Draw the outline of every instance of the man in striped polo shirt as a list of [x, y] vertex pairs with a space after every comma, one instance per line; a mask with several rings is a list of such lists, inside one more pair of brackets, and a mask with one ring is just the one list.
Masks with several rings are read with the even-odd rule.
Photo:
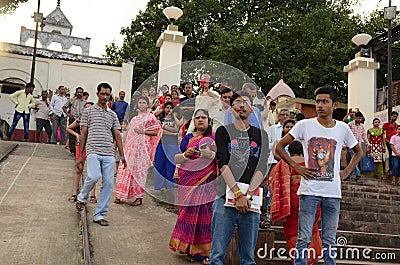
[[102, 187], [100, 193], [99, 203], [94, 212], [93, 222], [97, 223], [102, 226], [109, 226], [108, 222], [104, 217], [108, 212], [110, 202], [110, 198], [114, 187], [114, 166], [115, 162], [114, 151], [114, 139], [116, 140], [117, 146], [121, 157], [121, 161], [126, 168], [126, 161], [124, 155], [120, 131], [120, 125], [116, 113], [111, 110], [107, 105], [107, 100], [110, 96], [112, 89], [108, 83], [100, 83], [97, 88], [98, 103], [84, 110], [80, 121], [81, 127], [80, 152], [77, 162], [78, 170], [83, 170], [84, 165], [83, 158], [83, 151], [86, 144], [87, 162], [87, 177], [82, 188], [80, 193], [77, 197], [76, 206], [78, 210], [83, 210], [89, 193], [102, 175]]

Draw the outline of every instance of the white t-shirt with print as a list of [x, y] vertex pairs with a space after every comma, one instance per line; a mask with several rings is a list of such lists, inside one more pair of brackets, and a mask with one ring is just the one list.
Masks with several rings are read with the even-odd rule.
[[289, 133], [297, 140], [301, 142], [303, 146], [305, 162], [307, 167], [318, 169], [318, 178], [308, 180], [302, 178], [297, 194], [300, 195], [308, 195], [335, 198], [341, 198], [340, 161], [341, 150], [343, 145], [352, 148], [358, 143], [348, 126], [344, 122], [336, 121], [335, 127], [329, 128], [324, 127], [317, 121], [317, 118], [307, 119], [297, 122]]

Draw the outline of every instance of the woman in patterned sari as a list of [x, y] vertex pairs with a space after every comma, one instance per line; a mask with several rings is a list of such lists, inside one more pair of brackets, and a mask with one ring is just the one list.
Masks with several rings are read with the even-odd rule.
[[371, 148], [368, 155], [374, 158], [375, 169], [374, 176], [376, 178], [384, 179], [383, 178], [384, 174], [383, 173], [383, 153], [386, 152], [386, 144], [385, 137], [383, 131], [383, 129], [379, 127], [380, 123], [380, 119], [378, 118], [374, 118], [373, 121], [373, 127], [367, 130], [367, 137], [371, 145]]
[[194, 115], [194, 121], [195, 129], [193, 133], [189, 133], [183, 138], [180, 146], [182, 153], [175, 156], [176, 163], [181, 164], [178, 173], [178, 201], [180, 208], [178, 218], [169, 243], [169, 248], [176, 252], [176, 250], [187, 254], [187, 260], [192, 261], [196, 259], [203, 260], [203, 264], [208, 264], [212, 238], [211, 231], [212, 205], [216, 195], [214, 180], [216, 179], [217, 165], [214, 151], [215, 147], [214, 140], [215, 136], [212, 132], [209, 116], [207, 111], [203, 109], [198, 109]]
[[149, 101], [147, 97], [138, 97], [138, 115], [131, 119], [124, 145], [124, 151], [127, 163], [128, 166], [124, 169], [121, 163], [117, 173], [116, 186], [116, 197], [114, 203], [120, 203], [122, 199], [126, 200], [135, 199], [130, 205], [135, 206], [141, 205], [144, 194], [146, 179], [147, 179], [148, 169], [154, 159], [155, 151], [162, 134], [162, 130], [160, 125], [154, 115], [148, 112]]

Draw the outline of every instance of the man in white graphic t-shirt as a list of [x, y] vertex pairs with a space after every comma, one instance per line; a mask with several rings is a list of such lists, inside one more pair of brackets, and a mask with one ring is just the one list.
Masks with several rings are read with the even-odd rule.
[[[294, 265], [307, 265], [308, 246], [311, 240], [316, 211], [320, 204], [321, 210], [323, 255], [325, 264], [330, 265], [336, 264], [336, 233], [339, 219], [341, 190], [341, 180], [348, 176], [352, 170], [360, 160], [362, 156], [362, 151], [350, 129], [344, 122], [334, 120], [332, 115], [338, 104], [338, 98], [336, 90], [331, 87], [320, 87], [315, 91], [317, 118], [303, 120], [297, 123], [289, 133], [283, 137], [276, 147], [276, 152], [302, 177], [298, 194], [300, 198], [299, 217], [298, 238], [296, 246]], [[283, 148], [290, 143], [295, 139], [302, 142], [306, 166], [301, 166], [291, 159]], [[340, 172], [340, 155], [343, 144], [352, 149], [355, 153], [347, 167]]]

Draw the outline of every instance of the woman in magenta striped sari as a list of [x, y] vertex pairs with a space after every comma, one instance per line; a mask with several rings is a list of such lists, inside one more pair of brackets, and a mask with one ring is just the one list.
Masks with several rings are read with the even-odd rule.
[[214, 135], [207, 110], [199, 109], [194, 113], [194, 121], [195, 129], [193, 133], [189, 133], [183, 138], [180, 146], [182, 154], [176, 154], [175, 159], [176, 163], [181, 164], [178, 173], [178, 203], [181, 208], [179, 212], [177, 221], [170, 240], [169, 247], [174, 251], [178, 250], [182, 253], [186, 253], [188, 261], [193, 261], [197, 259], [203, 260], [203, 264], [208, 264], [212, 238], [211, 231], [212, 205], [216, 195], [214, 179], [216, 179], [217, 165], [215, 158], [215, 152]]

